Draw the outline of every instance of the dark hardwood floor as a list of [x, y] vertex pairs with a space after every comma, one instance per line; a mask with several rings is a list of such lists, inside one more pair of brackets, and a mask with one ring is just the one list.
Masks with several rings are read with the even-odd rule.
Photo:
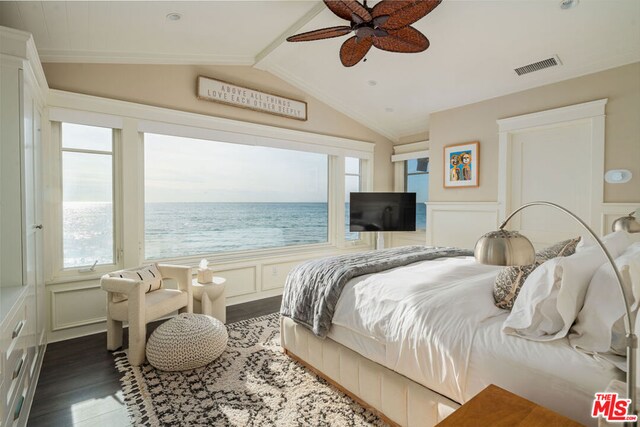
[[[97, 427], [102, 426], [113, 427], [130, 425], [119, 381], [120, 376], [115, 367], [112, 353], [106, 350], [106, 332], [70, 340], [48, 344], [42, 368], [28, 422], [28, 426], [66, 426]], [[227, 307], [227, 324], [250, 318], [257, 317], [279, 311], [281, 300], [280, 296]], [[147, 327], [149, 335], [162, 322], [154, 322]], [[125, 330], [125, 344], [127, 339]]]

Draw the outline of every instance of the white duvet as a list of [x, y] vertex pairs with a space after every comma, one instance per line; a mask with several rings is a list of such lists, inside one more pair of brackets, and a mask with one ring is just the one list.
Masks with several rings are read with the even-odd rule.
[[329, 337], [375, 361], [457, 402], [464, 403], [489, 384], [496, 384], [587, 424], [592, 422], [588, 414], [593, 392], [604, 390], [610, 380], [622, 376], [615, 368], [574, 350], [565, 338], [553, 342], [541, 343], [502, 334], [500, 328], [508, 313], [494, 305], [492, 289], [495, 278], [501, 267], [479, 265], [472, 256], [421, 262], [384, 272], [355, 278], [346, 285], [336, 307], [333, 323], [339, 327]]
[[463, 401], [463, 386], [471, 347], [478, 325], [486, 320], [505, 313], [493, 304], [490, 288], [500, 268], [478, 264], [472, 257], [461, 257], [422, 262], [376, 274], [362, 276], [349, 282], [343, 291], [336, 307], [333, 323], [373, 338], [386, 346], [386, 366], [459, 402]]

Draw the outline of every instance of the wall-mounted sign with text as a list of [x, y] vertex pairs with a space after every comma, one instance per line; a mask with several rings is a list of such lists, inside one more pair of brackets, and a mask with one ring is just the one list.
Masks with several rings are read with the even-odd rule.
[[238, 86], [222, 81], [203, 76], [199, 76], [197, 82], [197, 98], [203, 100], [211, 101], [259, 111], [304, 121], [307, 120], [307, 106], [306, 102], [294, 100], [287, 98]]

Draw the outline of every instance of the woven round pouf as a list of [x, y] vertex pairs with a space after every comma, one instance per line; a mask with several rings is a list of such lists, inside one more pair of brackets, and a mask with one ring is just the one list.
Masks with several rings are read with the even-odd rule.
[[178, 371], [194, 369], [209, 364], [223, 353], [227, 345], [228, 335], [225, 325], [217, 319], [207, 315], [183, 313], [160, 325], [152, 334], [147, 343], [146, 354], [149, 363], [157, 369], [165, 371]]

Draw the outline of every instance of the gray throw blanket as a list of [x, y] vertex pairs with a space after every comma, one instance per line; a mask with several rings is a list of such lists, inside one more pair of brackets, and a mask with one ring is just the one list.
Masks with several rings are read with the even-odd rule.
[[452, 257], [473, 255], [472, 251], [463, 249], [419, 246], [402, 247], [342, 255], [327, 258], [308, 261], [299, 265], [292, 270], [287, 277], [284, 290], [281, 309], [281, 314], [310, 329], [316, 336], [324, 338], [329, 331], [337, 302], [346, 283], [354, 277], [375, 273], [421, 261], [445, 257]]

